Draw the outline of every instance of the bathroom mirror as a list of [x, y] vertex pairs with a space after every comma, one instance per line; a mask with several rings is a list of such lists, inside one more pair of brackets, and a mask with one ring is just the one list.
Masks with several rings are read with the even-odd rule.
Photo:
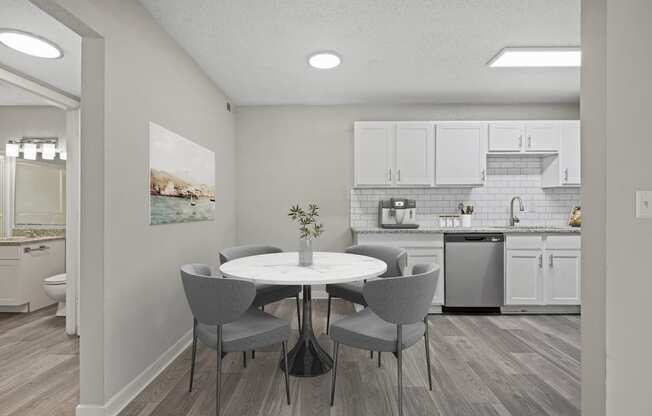
[[14, 225], [19, 226], [37, 226], [41, 225], [58, 226], [65, 226], [66, 218], [66, 168], [65, 161], [57, 160], [50, 161], [46, 160], [31, 160], [17, 159], [15, 169], [14, 210]]

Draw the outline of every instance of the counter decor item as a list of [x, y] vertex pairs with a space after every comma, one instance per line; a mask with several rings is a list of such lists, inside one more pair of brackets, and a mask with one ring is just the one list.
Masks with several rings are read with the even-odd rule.
[[470, 214], [463, 214], [462, 213], [461, 218], [462, 227], [466, 228], [470, 228], [472, 225], [472, 215]]
[[568, 224], [568, 225], [572, 227], [581, 227], [582, 223], [581, 206], [577, 206], [572, 209], [569, 219]]
[[453, 214], [455, 215], [439, 215], [439, 226], [442, 228], [452, 228], [459, 227], [461, 223], [460, 216], [461, 215], [457, 215]]
[[307, 209], [305, 210], [298, 205], [292, 206], [289, 211], [288, 215], [293, 221], [297, 221], [300, 225], [299, 229], [300, 233], [299, 262], [299, 266], [309, 266], [313, 264], [313, 249], [312, 245], [313, 239], [318, 238], [323, 232], [323, 225], [315, 220], [319, 215], [319, 207], [315, 204], [309, 204]]
[[465, 205], [461, 202], [458, 206], [458, 208], [461, 212], [461, 226], [465, 228], [470, 228], [472, 224], [471, 217], [474, 210], [474, 207], [470, 205]]

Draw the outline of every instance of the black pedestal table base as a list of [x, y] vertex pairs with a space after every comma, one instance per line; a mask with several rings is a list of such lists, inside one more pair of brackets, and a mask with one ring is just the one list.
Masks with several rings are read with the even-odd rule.
[[[299, 377], [312, 377], [324, 374], [331, 370], [333, 365], [333, 361], [329, 354], [322, 348], [315, 336], [312, 324], [312, 309], [311, 286], [303, 285], [303, 315], [302, 330], [299, 338], [296, 344], [288, 354], [288, 360], [290, 364], [289, 374]], [[281, 360], [281, 369], [285, 368], [284, 360]]]

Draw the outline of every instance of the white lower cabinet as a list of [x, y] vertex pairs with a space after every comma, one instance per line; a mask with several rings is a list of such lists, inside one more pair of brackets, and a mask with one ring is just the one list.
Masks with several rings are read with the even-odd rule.
[[445, 268], [444, 261], [444, 245], [443, 234], [390, 233], [354, 234], [354, 244], [377, 244], [398, 247], [405, 249], [408, 255], [408, 267], [406, 272], [411, 273], [412, 266], [422, 263], [433, 263], [440, 266], [440, 270], [439, 277], [434, 297], [432, 303], [433, 307], [440, 308], [444, 303], [445, 284], [444, 279]]
[[63, 273], [65, 273], [65, 240], [61, 239], [11, 246], [0, 246], [0, 312], [25, 312], [37, 310], [54, 303], [52, 299], [48, 297], [43, 288], [43, 280], [48, 277]]
[[574, 235], [548, 235], [514, 236], [507, 235], [506, 239], [505, 262], [505, 304], [510, 305], [581, 305], [581, 237]]
[[538, 250], [508, 250], [506, 256], [505, 272], [507, 277], [505, 281], [505, 303], [511, 305], [534, 305], [541, 304], [542, 296], [542, 270], [540, 265], [542, 253]]
[[581, 252], [577, 250], [547, 250], [546, 255], [547, 263], [545, 267], [546, 273], [546, 284], [545, 303], [551, 305], [579, 305], [581, 300]]

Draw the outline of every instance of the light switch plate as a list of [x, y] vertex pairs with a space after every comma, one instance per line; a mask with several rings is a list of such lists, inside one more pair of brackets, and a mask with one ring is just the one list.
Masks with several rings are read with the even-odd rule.
[[652, 218], [652, 191], [636, 191], [636, 214], [637, 218]]

